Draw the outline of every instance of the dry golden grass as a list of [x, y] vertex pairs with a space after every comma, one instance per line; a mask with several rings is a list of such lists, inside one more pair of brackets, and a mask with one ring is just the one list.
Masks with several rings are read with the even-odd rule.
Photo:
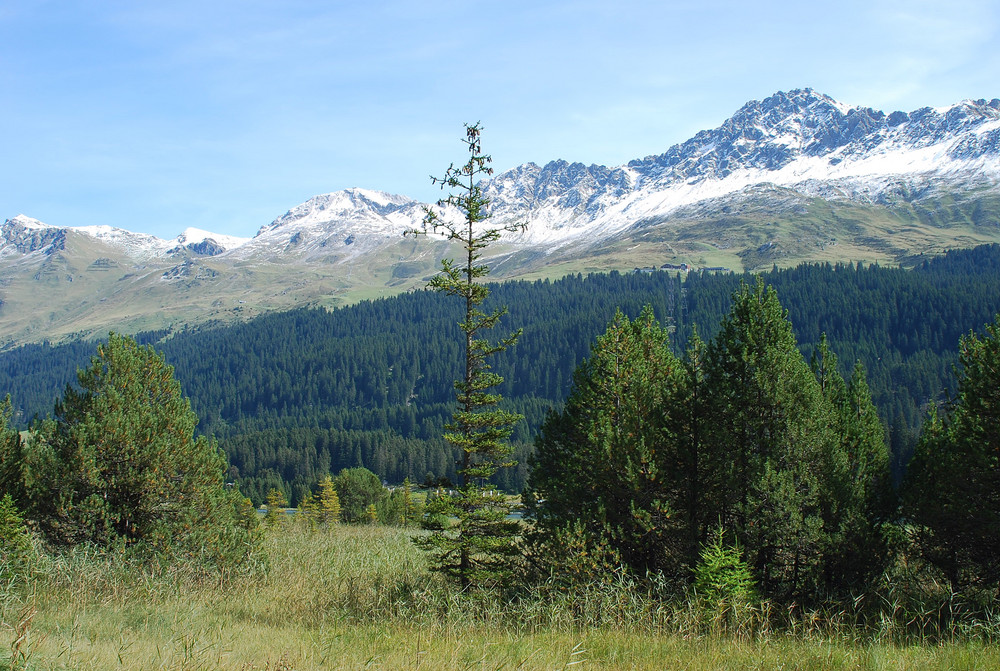
[[315, 669], [944, 669], [1000, 668], [1000, 650], [973, 637], [945, 643], [899, 646], [890, 637], [852, 636], [850, 627], [827, 626], [814, 618], [802, 618], [803, 626], [779, 631], [755, 625], [719, 627], [697, 620], [684, 606], [656, 604], [625, 587], [553, 599], [531, 598], [517, 603], [494, 597], [478, 599], [460, 596], [427, 572], [421, 553], [410, 543], [410, 531], [380, 527], [341, 527], [313, 533], [290, 525], [273, 531], [267, 543], [272, 565], [269, 574], [221, 585], [169, 570], [154, 573], [147, 568], [124, 565], [113, 558], [84, 552], [40, 560], [32, 580], [0, 586], [0, 668], [49, 669], [124, 669], [309, 671]]

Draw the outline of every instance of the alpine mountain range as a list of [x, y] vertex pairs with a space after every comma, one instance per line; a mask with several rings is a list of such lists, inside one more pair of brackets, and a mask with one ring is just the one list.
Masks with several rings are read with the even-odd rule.
[[[574, 272], [686, 267], [749, 270], [816, 261], [904, 264], [944, 250], [1000, 241], [1000, 99], [963, 101], [947, 107], [890, 113], [847, 105], [807, 88], [748, 102], [727, 121], [663, 152], [615, 168], [554, 160], [543, 166], [530, 162], [494, 176], [483, 184], [495, 224], [525, 222], [524, 231], [505, 235], [489, 252], [493, 279], [555, 277]], [[104, 226], [56, 228], [21, 214], [5, 221], [0, 230], [0, 347], [48, 339], [105, 335], [109, 328], [126, 332], [248, 318], [265, 311], [305, 305], [330, 306], [421, 286], [450, 251], [443, 239], [402, 235], [422, 224], [425, 204], [401, 195], [357, 188], [316, 196], [260, 228], [253, 238], [238, 238], [190, 228], [171, 240]]]

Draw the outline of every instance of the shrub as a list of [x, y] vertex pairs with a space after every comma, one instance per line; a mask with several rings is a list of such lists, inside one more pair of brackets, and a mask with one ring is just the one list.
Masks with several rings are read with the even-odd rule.
[[0, 498], [0, 558], [6, 562], [21, 560], [30, 552], [31, 546], [30, 537], [21, 515], [14, 503], [9, 493]]
[[731, 603], [750, 603], [757, 600], [755, 580], [749, 567], [743, 559], [741, 550], [738, 545], [727, 545], [724, 541], [724, 531], [720, 526], [713, 534], [712, 540], [702, 548], [699, 562], [695, 569], [695, 588], [698, 595], [707, 602], [712, 604]]

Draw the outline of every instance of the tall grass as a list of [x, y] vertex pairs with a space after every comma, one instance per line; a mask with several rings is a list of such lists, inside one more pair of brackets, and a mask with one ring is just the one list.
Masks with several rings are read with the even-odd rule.
[[[39, 553], [28, 573], [0, 586], [0, 669], [177, 669], [290, 670], [375, 668], [432, 669], [665, 669], [770, 668], [835, 669], [1000, 668], [1000, 652], [994, 646], [1000, 622], [981, 604], [933, 590], [921, 599], [885, 591], [874, 604], [862, 599], [850, 608], [804, 609], [705, 603], [668, 597], [673, 586], [614, 574], [602, 584], [569, 590], [546, 584], [518, 594], [460, 594], [429, 571], [410, 539], [412, 532], [384, 527], [337, 527], [317, 532], [286, 525], [272, 531], [267, 541], [271, 570], [225, 582], [174, 567], [141, 565], [119, 556], [81, 548], [58, 556]], [[941, 608], [946, 601], [951, 609], [943, 619]]]

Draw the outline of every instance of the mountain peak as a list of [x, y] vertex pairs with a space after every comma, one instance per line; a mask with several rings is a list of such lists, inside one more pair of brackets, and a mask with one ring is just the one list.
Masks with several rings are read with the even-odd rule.
[[27, 216], [23, 214], [19, 214], [14, 217], [5, 220], [4, 224], [5, 226], [9, 224], [23, 227], [27, 229], [48, 229], [53, 227], [38, 220]]
[[50, 226], [36, 219], [20, 214], [12, 218], [5, 220], [0, 230], [0, 254], [5, 255], [12, 253], [23, 254], [29, 254], [40, 251], [47, 252], [57, 251], [65, 248], [66, 235], [65, 230]]
[[761, 101], [751, 101], [746, 104], [733, 116], [738, 116], [741, 112], [755, 110], [777, 111], [787, 114], [803, 113], [822, 114], [835, 110], [840, 114], [846, 116], [854, 107], [841, 102], [827, 95], [817, 92], [810, 88], [794, 89], [787, 92], [779, 91]]
[[401, 210], [414, 207], [417, 201], [404, 196], [381, 191], [358, 188], [350, 188], [313, 197], [260, 228], [255, 237], [259, 237], [292, 224], [299, 226], [308, 226], [344, 218], [374, 220], [388, 217]]

